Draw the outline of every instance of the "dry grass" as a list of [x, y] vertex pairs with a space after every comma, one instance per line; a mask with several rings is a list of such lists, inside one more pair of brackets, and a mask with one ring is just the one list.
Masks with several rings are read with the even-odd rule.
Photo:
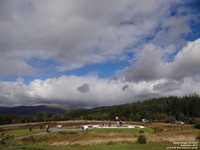
[[95, 138], [88, 140], [72, 141], [70, 143], [70, 141], [54, 142], [51, 144], [49, 145], [54, 146], [71, 146], [75, 145], [82, 146], [87, 146], [102, 145], [111, 145], [123, 143], [131, 143], [136, 142], [136, 139], [127, 138], [129, 139], [123, 138], [112, 138], [108, 140], [109, 139], [96, 138]]
[[[139, 133], [134, 134], [132, 133], [122, 133], [112, 132], [106, 133], [90, 132], [93, 130], [87, 130], [89, 131], [73, 132], [63, 132], [53, 133], [42, 135], [32, 137], [28, 137], [23, 139], [16, 140], [11, 144], [16, 145], [20, 145], [37, 144], [41, 145], [60, 146], [86, 146], [107, 145], [113, 145], [124, 144], [135, 143], [137, 140], [138, 135], [139, 137]], [[145, 125], [157, 130], [157, 132], [151, 133], [143, 133], [147, 138], [147, 142], [149, 143], [178, 142], [178, 141], [182, 142], [186, 141], [188, 142], [192, 141], [196, 141], [196, 136], [200, 134], [200, 130], [196, 129], [195, 129], [190, 125], [178, 125], [159, 123], [154, 123], [152, 124], [145, 124]]]
[[46, 135], [34, 136], [16, 140], [11, 144], [14, 145], [22, 145], [37, 144], [41, 145], [60, 146], [86, 146], [103, 145], [107, 145], [124, 144], [133, 143], [137, 141], [137, 136], [132, 134], [124, 134], [116, 133], [102, 134], [86, 132], [69, 132], [71, 133], [64, 132], [66, 133], [63, 132], [59, 133], [54, 133]]
[[[99, 135], [92, 133], [91, 135], [90, 133], [86, 135], [80, 135], [73, 138], [64, 139], [59, 141], [55, 141], [50, 144], [52, 146], [71, 146], [75, 145], [84, 146], [101, 145], [110, 145], [122, 143], [131, 143], [136, 142], [137, 138], [136, 136], [130, 135], [123, 136], [118, 134], [110, 134], [106, 135], [106, 134], [98, 136]], [[84, 137], [79, 137], [82, 136]]]
[[196, 129], [195, 129], [190, 125], [176, 125], [160, 123], [160, 124], [151, 124], [152, 128], [158, 127], [156, 128], [161, 128], [163, 131], [156, 133], [150, 134], [152, 135], [147, 135], [148, 141], [151, 142], [173, 142], [177, 141], [181, 142], [188, 141], [186, 142], [196, 141], [196, 136], [200, 134], [200, 130]]

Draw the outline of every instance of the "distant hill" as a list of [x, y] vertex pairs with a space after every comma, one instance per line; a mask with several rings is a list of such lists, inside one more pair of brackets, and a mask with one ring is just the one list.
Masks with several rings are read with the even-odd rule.
[[73, 111], [71, 110], [76, 110], [77, 108], [67, 105], [40, 105], [36, 106], [25, 106], [9, 107], [0, 107], [0, 114], [8, 114], [25, 115], [34, 115], [38, 113], [39, 112], [44, 113], [48, 112], [52, 114], [62, 114], [66, 112]]

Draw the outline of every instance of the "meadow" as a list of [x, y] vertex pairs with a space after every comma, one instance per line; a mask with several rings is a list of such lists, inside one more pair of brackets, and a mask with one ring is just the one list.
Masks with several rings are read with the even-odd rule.
[[[9, 148], [21, 149], [42, 150], [65, 150], [63, 149], [74, 150], [80, 149], [87, 150], [130, 150], [134, 149], [141, 150], [155, 150], [172, 149], [181, 145], [176, 142], [196, 142], [193, 146], [195, 150], [196, 148], [200, 149], [200, 143], [196, 137], [200, 135], [200, 129], [194, 129], [192, 125], [180, 125], [164, 123], [151, 123], [145, 124], [137, 122], [126, 122], [126, 124], [132, 124], [143, 125], [146, 127], [143, 129], [97, 129], [77, 130], [75, 124], [70, 128], [75, 130], [70, 130], [41, 134], [37, 134], [44, 131], [42, 129], [38, 129], [39, 125], [33, 127], [32, 131], [29, 131], [28, 126], [11, 128], [1, 128], [0, 133], [7, 132], [4, 134], [13, 134], [17, 137], [21, 137], [22, 138], [17, 138], [13, 141], [3, 145], [0, 145], [0, 149]], [[137, 139], [139, 135], [144, 135], [147, 140], [147, 144], [141, 144], [137, 143]], [[69, 123], [65, 122], [67, 123], [63, 123], [63, 128], [69, 129]], [[50, 123], [50, 127], [55, 126], [55, 123], [51, 124]], [[92, 124], [94, 122], [87, 122], [88, 124]]]

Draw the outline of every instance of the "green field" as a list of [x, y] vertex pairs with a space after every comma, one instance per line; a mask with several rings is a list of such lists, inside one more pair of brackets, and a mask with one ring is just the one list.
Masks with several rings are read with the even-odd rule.
[[31, 131], [30, 131], [27, 129], [22, 129], [18, 130], [16, 129], [14, 130], [13, 130], [6, 132], [6, 135], [14, 135], [15, 137], [19, 137], [33, 134], [44, 132], [44, 130], [38, 129], [34, 129]]

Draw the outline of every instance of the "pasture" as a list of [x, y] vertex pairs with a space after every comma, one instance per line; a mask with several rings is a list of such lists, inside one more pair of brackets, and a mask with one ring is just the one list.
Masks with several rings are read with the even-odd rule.
[[[32, 131], [29, 130], [29, 126], [4, 127], [0, 128], [0, 133], [8, 134], [12, 134], [16, 137], [13, 141], [3, 145], [0, 145], [0, 149], [9, 148], [21, 149], [42, 150], [65, 150], [63, 149], [74, 150], [80, 149], [87, 150], [130, 150], [134, 149], [141, 150], [156, 150], [171, 149], [174, 147], [180, 147], [180, 142], [194, 143], [190, 148], [190, 150], [193, 145], [193, 149], [200, 148], [200, 143], [196, 137], [200, 135], [200, 129], [194, 129], [192, 125], [181, 125], [161, 123], [151, 123], [127, 122], [124, 124], [136, 124], [146, 126], [142, 129], [134, 128], [136, 129], [122, 129], [118, 128], [114, 129], [102, 129], [104, 128], [81, 130], [76, 128], [81, 124], [95, 124], [98, 122], [82, 122], [62, 122], [63, 128], [66, 129], [62, 131], [45, 133], [43, 129], [39, 128], [41, 125], [32, 126]], [[139, 135], [144, 135], [147, 140], [147, 144], [141, 144], [137, 143], [137, 139]], [[49, 123], [51, 128], [56, 126], [56, 122], [52, 123]]]

